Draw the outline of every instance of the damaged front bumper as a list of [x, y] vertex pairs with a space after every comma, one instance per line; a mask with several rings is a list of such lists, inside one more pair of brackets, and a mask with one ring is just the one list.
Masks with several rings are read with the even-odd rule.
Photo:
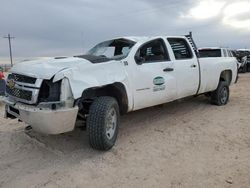
[[66, 108], [58, 108], [55, 110], [53, 110], [49, 108], [45, 108], [37, 107], [20, 103], [19, 102], [15, 103], [5, 98], [4, 101], [6, 105], [5, 110], [5, 116], [6, 118], [10, 116], [17, 118], [31, 126], [33, 130], [41, 133], [54, 135], [71, 131], [74, 129], [78, 111], [78, 107]]

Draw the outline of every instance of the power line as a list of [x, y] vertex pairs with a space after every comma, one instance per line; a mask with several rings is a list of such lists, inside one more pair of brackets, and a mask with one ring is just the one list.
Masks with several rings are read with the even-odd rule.
[[11, 67], [13, 66], [12, 52], [11, 41], [11, 39], [14, 39], [16, 37], [12, 37], [9, 33], [8, 36], [3, 37], [3, 38], [7, 38], [9, 43], [9, 51], [10, 55]]

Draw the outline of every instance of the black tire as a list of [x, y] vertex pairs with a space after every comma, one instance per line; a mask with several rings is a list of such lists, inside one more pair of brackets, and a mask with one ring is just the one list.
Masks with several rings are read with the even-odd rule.
[[220, 81], [218, 86], [216, 90], [213, 93], [212, 91], [211, 98], [211, 103], [219, 106], [226, 105], [228, 102], [230, 94], [229, 87], [227, 83], [228, 82], [222, 81]]
[[[87, 119], [87, 130], [89, 139], [89, 143], [91, 147], [98, 150], [102, 150], [106, 151], [112, 148], [116, 142], [118, 131], [120, 119], [119, 108], [118, 104], [115, 98], [106, 96], [102, 97], [100, 97], [94, 100], [90, 107], [89, 111], [89, 115]], [[112, 117], [116, 115], [116, 118]], [[116, 122], [116, 125], [113, 123]]]

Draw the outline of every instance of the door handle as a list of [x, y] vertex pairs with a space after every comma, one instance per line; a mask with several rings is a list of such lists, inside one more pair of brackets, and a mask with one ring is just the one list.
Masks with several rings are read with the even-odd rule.
[[162, 71], [166, 72], [170, 72], [175, 70], [172, 68], [166, 68]]
[[192, 67], [190, 68], [196, 68], [198, 66], [194, 64], [190, 66]]

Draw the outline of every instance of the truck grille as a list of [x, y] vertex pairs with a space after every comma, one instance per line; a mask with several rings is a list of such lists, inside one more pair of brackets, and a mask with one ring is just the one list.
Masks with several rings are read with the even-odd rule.
[[9, 74], [8, 79], [11, 79], [17, 82], [25, 83], [30, 84], [35, 84], [37, 79], [35, 78], [23, 75], [17, 74], [11, 73], [13, 74]]
[[6, 87], [6, 93], [17, 98], [22, 99], [27, 101], [31, 101], [32, 97], [32, 91], [22, 90], [21, 89], [13, 88], [12, 89], [7, 86]]
[[6, 92], [7, 96], [11, 97], [16, 101], [17, 101], [29, 104], [35, 104], [37, 101], [38, 96], [40, 87], [41, 87], [42, 81], [42, 79], [34, 78], [29, 76], [12, 73], [8, 75], [8, 77], [6, 85]]

